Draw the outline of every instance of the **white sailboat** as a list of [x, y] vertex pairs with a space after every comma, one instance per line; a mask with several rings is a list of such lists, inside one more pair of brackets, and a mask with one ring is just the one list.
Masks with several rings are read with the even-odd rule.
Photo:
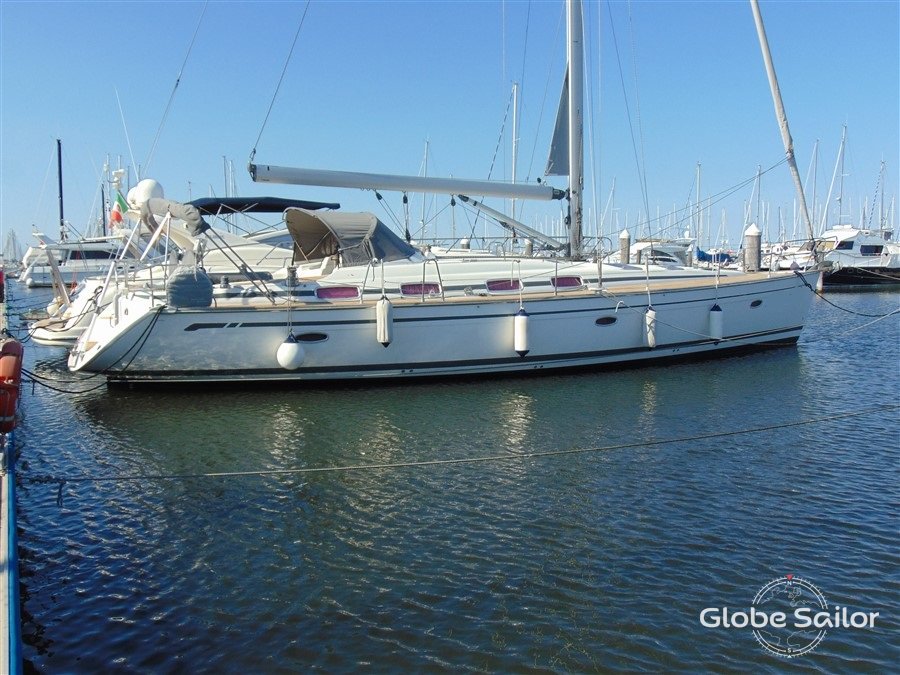
[[[269, 282], [241, 282], [220, 293], [200, 266], [185, 267], [170, 275], [162, 288], [120, 288], [106, 308], [96, 314], [69, 355], [69, 367], [76, 372], [102, 373], [111, 382], [185, 382], [306, 381], [465, 376], [575, 369], [631, 362], [716, 355], [744, 349], [793, 344], [800, 336], [818, 272], [748, 273], [653, 264], [606, 264], [581, 260], [582, 114], [581, 6], [579, 2], [568, 2], [569, 55], [567, 108], [569, 189], [564, 191], [547, 186], [295, 169], [253, 164], [249, 167], [255, 181], [500, 196], [521, 199], [569, 199], [569, 258], [427, 257], [394, 234], [371, 213], [317, 213], [301, 208], [287, 208], [284, 217], [294, 245], [293, 265]], [[178, 205], [150, 199], [146, 208], [170, 218]]]
[[[127, 266], [118, 261], [101, 275], [85, 277], [71, 293], [63, 285], [58, 296], [48, 306], [48, 317], [29, 324], [29, 335], [35, 342], [49, 346], [70, 346], [75, 344], [95, 313], [102, 310], [122, 288], [154, 288], [164, 293], [168, 271], [178, 266], [185, 256], [194, 256], [194, 248], [206, 246], [203, 242], [192, 236], [189, 230], [202, 215], [228, 223], [235, 216], [281, 213], [286, 207], [299, 207], [313, 210], [340, 208], [338, 204], [266, 197], [247, 198], [227, 197], [223, 198], [201, 198], [188, 203], [179, 210], [181, 227], [175, 227], [169, 222], [164, 231], [148, 209], [129, 209], [122, 216], [134, 223], [132, 234], [140, 232], [160, 232], [156, 237], [151, 237], [143, 252], [133, 258]], [[291, 263], [293, 243], [288, 232], [281, 228], [273, 229], [269, 227], [242, 237], [222, 229], [210, 229], [210, 236], [223, 245], [203, 255], [203, 268], [214, 283], [214, 299], [228, 295], [231, 282], [254, 280], [270, 280]], [[138, 193], [163, 195], [162, 189], [156, 181], [146, 178], [138, 184]], [[170, 252], [157, 251], [155, 245], [164, 232], [171, 246]]]

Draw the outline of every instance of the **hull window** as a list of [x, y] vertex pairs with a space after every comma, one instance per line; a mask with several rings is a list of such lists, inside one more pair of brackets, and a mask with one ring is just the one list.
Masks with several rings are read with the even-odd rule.
[[306, 333], [294, 336], [297, 342], [306, 343], [313, 343], [322, 342], [328, 339], [327, 335], [323, 333], [314, 333]]
[[559, 276], [551, 278], [551, 282], [555, 289], [575, 289], [583, 287], [583, 281], [581, 277], [577, 276]]
[[436, 296], [441, 294], [441, 289], [439, 284], [435, 283], [405, 283], [400, 285], [401, 295], [406, 296]]
[[316, 297], [320, 299], [329, 300], [346, 300], [359, 298], [359, 289], [354, 286], [331, 286], [327, 287], [321, 287], [316, 289]]
[[521, 281], [517, 279], [502, 279], [498, 280], [490, 280], [486, 282], [486, 287], [489, 292], [509, 292], [521, 290], [522, 286]]

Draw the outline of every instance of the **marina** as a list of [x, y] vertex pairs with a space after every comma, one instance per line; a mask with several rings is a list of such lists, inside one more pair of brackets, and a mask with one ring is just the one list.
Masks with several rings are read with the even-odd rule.
[[[874, 319], [899, 309], [895, 292], [837, 294], [815, 300], [798, 346], [710, 361], [582, 374], [372, 386], [150, 391], [71, 382], [64, 349], [30, 345], [25, 368], [60, 390], [26, 387], [17, 439], [21, 455], [19, 502], [24, 658], [40, 672], [383, 670], [576, 671], [717, 669], [780, 671], [785, 661], [762, 650], [748, 629], [719, 632], [702, 628], [698, 616], [705, 607], [746, 604], [766, 581], [791, 572], [812, 580], [834, 604], [895, 617], [900, 601], [887, 580], [897, 564], [896, 527], [900, 334], [896, 316]], [[829, 673], [851, 661], [874, 670], [890, 670], [898, 650], [888, 619], [869, 630], [832, 630], [803, 663]], [[26, 306], [41, 301], [32, 290], [15, 298]]]
[[[59, 240], [42, 235], [53, 217], [30, 227], [37, 241], [23, 254], [14, 230], [26, 222], [19, 176], [4, 170], [0, 237], [6, 241], [0, 274], [0, 673], [675, 672], [891, 671], [900, 658], [896, 637], [900, 442], [900, 244], [895, 243], [895, 158], [882, 153], [874, 191], [850, 185], [855, 152], [872, 166], [876, 142], [900, 148], [892, 128], [865, 121], [872, 109], [900, 108], [900, 92], [877, 86], [863, 107], [848, 87], [841, 95], [868, 136], [848, 142], [846, 121], [825, 200], [818, 179], [819, 140], [803, 175], [788, 109], [815, 133], [844, 114], [814, 83], [817, 70], [849, 83], [873, 37], [837, 65], [808, 36], [809, 17], [844, 29], [863, 14], [877, 34], [898, 7], [858, 3], [852, 18], [843, 7], [762, 3], [776, 18], [771, 47], [758, 0], [696, 8], [690, 3], [563, 3], [360, 3], [204, 4], [167, 7], [168, 48], [197, 22], [156, 134], [136, 158], [118, 89], [115, 94], [129, 155], [93, 163], [94, 197], [80, 189], [85, 170], [67, 173], [85, 237], [63, 215], [63, 146], [59, 136], [43, 182], [22, 162], [40, 201], [56, 164]], [[27, 139], [32, 117], [18, 109], [36, 77], [44, 52], [10, 70], [8, 55], [32, 24], [31, 9], [0, 5], [4, 89], [4, 114]], [[65, 58], [59, 26], [86, 22], [92, 6], [82, 16], [62, 6], [48, 16], [47, 64]], [[126, 98], [164, 92], [136, 55], [121, 83]], [[95, 126], [107, 140], [111, 124], [93, 101], [91, 120], [66, 100], [77, 148]], [[135, 46], [159, 24], [147, 3], [124, 7]], [[221, 160], [225, 185], [195, 183], [210, 152]], [[241, 63], [216, 40], [227, 27], [241, 26]], [[467, 35], [448, 49], [436, 25], [459, 23], [463, 8]], [[625, 123], [611, 121], [609, 89], [617, 67]], [[255, 142], [234, 140], [250, 132], [246, 103], [262, 114]], [[278, 45], [287, 51], [278, 84], [266, 86]], [[688, 191], [682, 160], [712, 153], [717, 161], [694, 165]], [[421, 137], [426, 148], [417, 174], [404, 159]], [[195, 57], [205, 75], [175, 96]], [[249, 150], [242, 182], [226, 153]], [[651, 207], [651, 200], [686, 194], [686, 203]], [[169, 48], [154, 51], [153, 69], [165, 69]], [[24, 146], [4, 132], [3, 143], [22, 159]], [[608, 160], [635, 176], [609, 176]], [[489, 72], [499, 63], [503, 98]], [[464, 85], [447, 100], [448, 81]]]

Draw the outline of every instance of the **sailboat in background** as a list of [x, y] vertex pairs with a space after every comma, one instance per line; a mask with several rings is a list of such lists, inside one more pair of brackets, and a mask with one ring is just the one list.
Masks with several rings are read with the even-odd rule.
[[[64, 216], [61, 140], [57, 139], [58, 188], [59, 210], [59, 239], [54, 239], [41, 232], [36, 231], [32, 234], [38, 241], [37, 245], [29, 246], [21, 260], [22, 271], [18, 279], [28, 287], [50, 287], [61, 283], [72, 287], [86, 277], [105, 273], [112, 260], [131, 258], [130, 252], [123, 248], [130, 235], [129, 231], [112, 221], [109, 234], [97, 237], [80, 237], [74, 240], [69, 237], [68, 226]], [[118, 182], [114, 186], [118, 194]]]
[[7, 233], [2, 252], [2, 260], [0, 260], [0, 265], [2, 265], [2, 270], [6, 278], [16, 278], [22, 270], [21, 260], [23, 256], [22, 247], [14, 230], [11, 230]]
[[[258, 182], [442, 193], [468, 198], [472, 194], [514, 199], [566, 199], [570, 218], [567, 258], [428, 257], [392, 232], [371, 213], [315, 212], [288, 207], [283, 214], [293, 241], [293, 264], [272, 275], [272, 280], [236, 283], [214, 300], [213, 283], [202, 269], [202, 250], [198, 250], [197, 263], [170, 273], [161, 288], [120, 287], [107, 307], [96, 314], [69, 356], [72, 371], [104, 374], [110, 382], [213, 382], [358, 380], [529, 373], [686, 357], [712, 356], [741, 350], [795, 344], [801, 333], [818, 272], [749, 273], [654, 264], [647, 259], [641, 266], [586, 261], [582, 255], [583, 117], [583, 60], [581, 3], [567, 2], [568, 61], [565, 105], [568, 188], [414, 176], [410, 177], [250, 165], [251, 176]], [[178, 204], [152, 198], [142, 207], [168, 220], [178, 213]], [[207, 226], [199, 224], [196, 235], [202, 237]]]

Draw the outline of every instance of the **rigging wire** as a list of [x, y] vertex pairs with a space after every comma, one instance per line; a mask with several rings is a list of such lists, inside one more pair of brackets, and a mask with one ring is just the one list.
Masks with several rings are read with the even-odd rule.
[[[56, 148], [55, 143], [51, 150], [41, 187], [38, 198], [35, 204], [35, 212], [33, 218], [34, 221], [39, 220], [39, 211], [43, 198], [44, 191], [46, 187], [50, 173], [56, 158]], [[35, 227], [34, 222], [31, 227]]]
[[174, 85], [152, 144], [144, 168], [145, 172], [149, 167], [163, 128], [174, 100], [175, 95], [198, 33], [208, 5], [208, 0], [204, 4], [203, 8], [183, 62], [178, 74]]
[[[552, 76], [553, 61], [552, 58], [549, 68], [543, 97], [538, 117], [537, 129], [540, 130]], [[529, 162], [528, 171], [526, 175], [526, 182], [530, 182], [531, 174], [534, 167], [534, 162], [538, 140], [538, 133], [535, 133], [535, 137]], [[559, 41], [559, 36], [565, 12], [563, 7], [558, 21], [556, 33], [552, 44], [557, 45]]]
[[[611, 3], [607, 3], [607, 7], [610, 21], [610, 30], [615, 53], [616, 57], [629, 129], [634, 157], [637, 167], [639, 184], [640, 184], [645, 207], [648, 227], [650, 220], [646, 182], [644, 168], [641, 156], [638, 151], [638, 144], [635, 134], [634, 124], [629, 103], [629, 99], [621, 59], [612, 13]], [[629, 21], [631, 17], [629, 3]]]
[[266, 125], [273, 108], [293, 53], [309, 8], [310, 0], [307, 0], [305, 7], [283, 68], [271, 100], [270, 104], [263, 121], [258, 136], [250, 154], [249, 162], [252, 163], [255, 157], [258, 145], [260, 141]]
[[135, 168], [137, 179], [140, 180], [141, 176], [141, 169], [135, 160], [133, 148], [132, 148], [130, 136], [128, 132], [123, 109], [117, 88], [114, 89], [116, 96], [117, 104], [121, 120], [125, 134], [125, 138], [132, 164]]
[[513, 94], [511, 89], [501, 125], [499, 136], [494, 150], [487, 176], [487, 179], [490, 180], [492, 175], [493, 169], [495, 165], [498, 153], [501, 147], [505, 131], [505, 127], [511, 107]]
[[638, 80], [638, 74], [634, 28], [634, 23], [631, 0], [628, 4], [629, 33], [631, 46], [632, 68], [632, 76], [634, 81], [635, 111], [638, 134], [640, 158], [639, 163], [639, 176], [641, 181], [642, 193], [648, 227], [648, 233], [651, 237], [653, 233], [649, 229], [650, 215], [645, 152], [645, 146], [642, 125]]

